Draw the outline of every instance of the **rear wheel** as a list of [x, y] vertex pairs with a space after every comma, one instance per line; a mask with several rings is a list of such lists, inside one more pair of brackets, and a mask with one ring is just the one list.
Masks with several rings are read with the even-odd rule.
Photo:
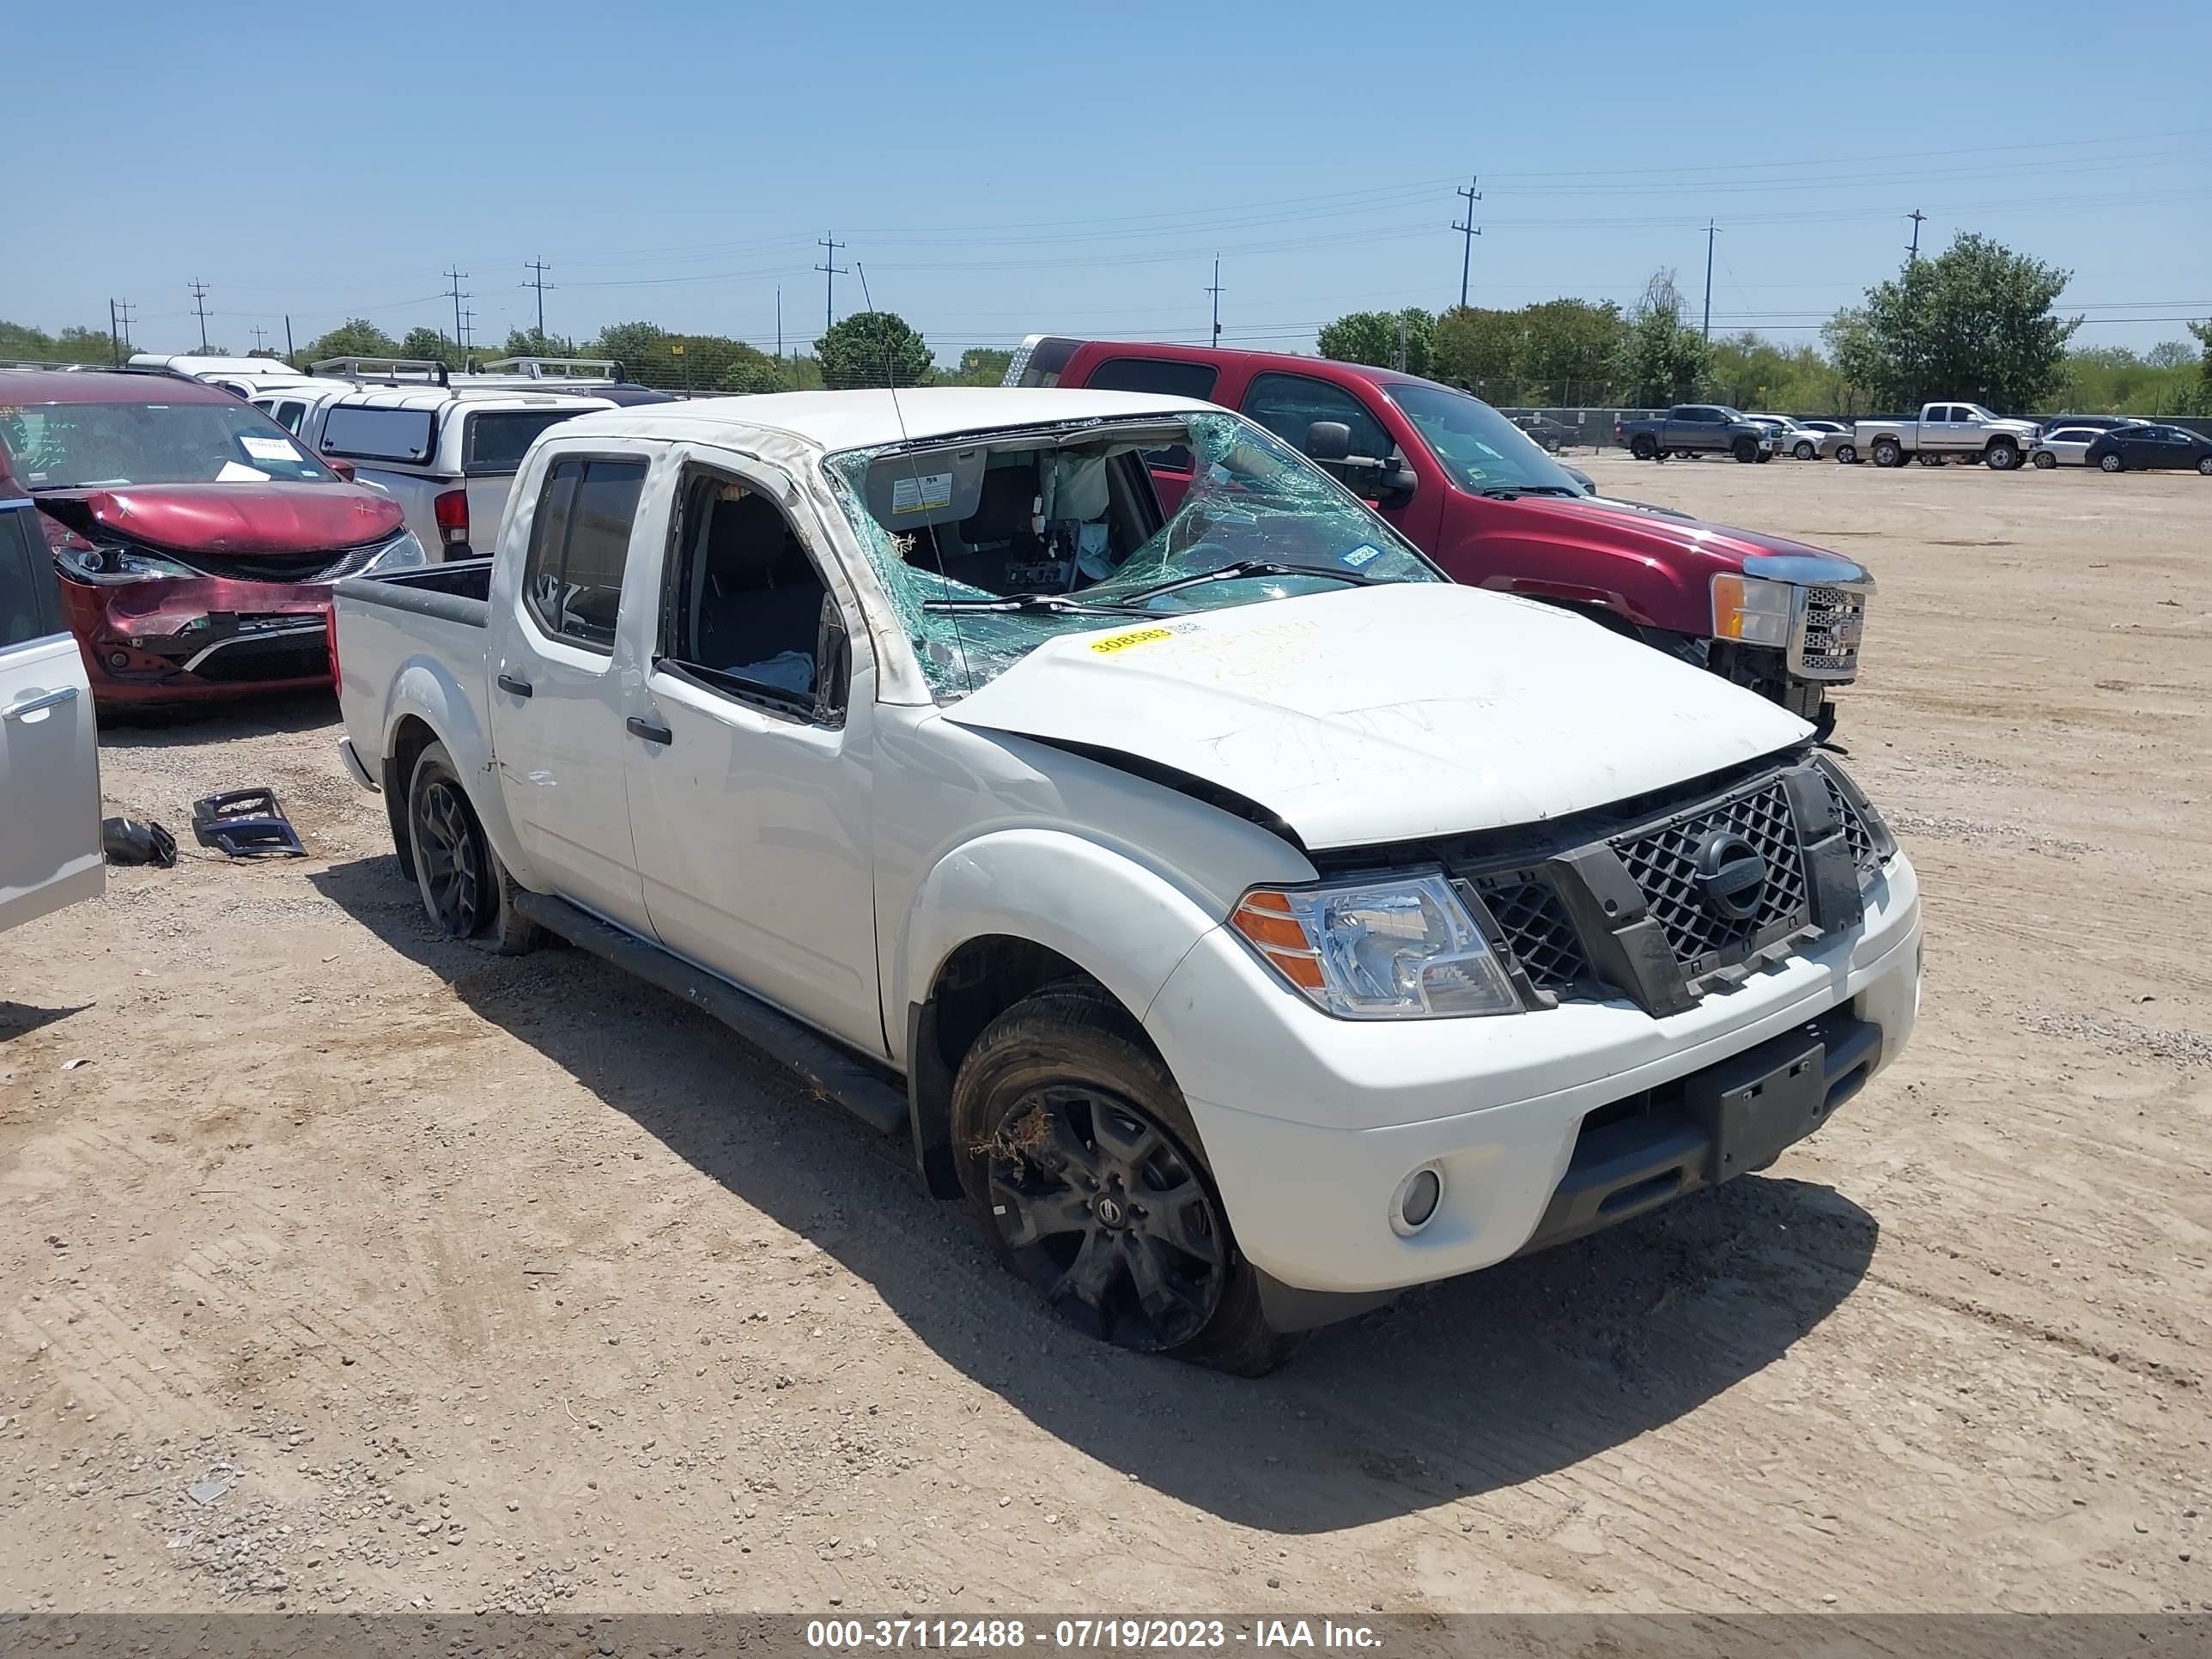
[[2033, 465], [2039, 470], [2054, 470], [2057, 465], [2057, 456], [2049, 451], [2036, 451], [2032, 457]]
[[1794, 447], [1792, 452], [1794, 459], [1802, 461], [1808, 461], [1816, 458], [1816, 446], [1810, 441], [1800, 441]]
[[1139, 1352], [1164, 1353], [1240, 1375], [1260, 1376], [1280, 1365], [1296, 1343], [1266, 1325], [1255, 1272], [1238, 1252], [1193, 1124], [1171, 1075], [1127, 1014], [1095, 986], [1072, 980], [1031, 994], [992, 1022], [960, 1064], [951, 1103], [953, 1134], [967, 1202], [1003, 1264], [1032, 1285], [1061, 1320], [1088, 1335]]
[[1731, 448], [1734, 459], [1740, 464], [1753, 464], [1760, 458], [1761, 451], [1757, 441], [1748, 438], [1740, 438], [1733, 441]]
[[445, 746], [434, 742], [423, 748], [416, 763], [409, 789], [408, 821], [416, 878], [425, 910], [433, 926], [447, 939], [478, 941], [501, 954], [522, 954], [542, 942], [542, 930], [517, 914], [513, 901], [518, 890], [490, 846]]
[[1637, 434], [1631, 439], [1630, 450], [1632, 458], [1644, 462], [1655, 459], [1657, 454], [1657, 442], [1650, 434]]
[[2118, 473], [2124, 470], [2124, 463], [2119, 453], [2106, 453], [2100, 459], [2100, 469], [2108, 473]]
[[1882, 438], [1875, 441], [1871, 451], [1872, 464], [1877, 467], [1891, 468], [1901, 465], [1904, 460], [1904, 453], [1899, 444], [1894, 439]]
[[2197, 470], [2201, 476], [2212, 477], [2212, 455], [2199, 458], [2197, 465]]
[[2021, 465], [2021, 453], [2017, 444], [2009, 439], [2001, 439], [1991, 441], [1984, 453], [1984, 462], [1994, 471], [2008, 471], [2015, 469]]

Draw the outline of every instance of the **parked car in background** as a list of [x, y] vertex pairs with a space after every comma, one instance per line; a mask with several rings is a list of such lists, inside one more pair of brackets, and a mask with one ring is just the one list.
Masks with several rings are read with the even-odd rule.
[[[1457, 389], [1383, 368], [1289, 355], [1036, 335], [1022, 343], [1006, 372], [1006, 385], [1140, 391], [1200, 398], [1237, 410], [1316, 460], [1462, 583], [1522, 594], [1595, 616], [1609, 626], [1776, 700], [1827, 732], [1837, 717], [1832, 693], [1855, 679], [1872, 574], [1855, 562], [1801, 543], [1696, 521], [1686, 515], [1585, 495], [1584, 485], [1489, 405]], [[1162, 497], [1172, 507], [1193, 480], [1189, 453], [1168, 447], [1146, 458]]]
[[2089, 445], [2106, 434], [2104, 428], [2075, 426], [2046, 427], [2030, 442], [2029, 457], [2032, 465], [2045, 471], [2061, 465], [2083, 465]]
[[1662, 460], [1670, 456], [1691, 457], [1707, 453], [1729, 454], [1741, 464], [1770, 460], [1776, 451], [1776, 439], [1769, 428], [1725, 405], [1681, 404], [1655, 418], [1618, 420], [1615, 424], [1615, 440], [1639, 460]]
[[1954, 458], [1978, 459], [1996, 471], [2012, 470], [2023, 465], [2038, 427], [2031, 421], [1998, 417], [1981, 405], [1966, 403], [1929, 403], [1917, 418], [1887, 417], [1854, 422], [1855, 447], [1877, 467], [1896, 467], [1914, 458], [1934, 460]]
[[1538, 414], [1531, 413], [1510, 416], [1512, 422], [1527, 434], [1548, 453], [1557, 456], [1564, 447], [1580, 442], [1580, 429]]
[[58, 575], [62, 607], [82, 651], [92, 694], [102, 702], [173, 703], [264, 690], [328, 684], [327, 623], [332, 583], [341, 576], [422, 565], [427, 554], [390, 498], [344, 480], [261, 410], [221, 388], [189, 380], [143, 373], [0, 372], [0, 481], [35, 501], [38, 526]]
[[[1815, 442], [1815, 459], [1824, 460], [1833, 459], [1840, 462], [1854, 462], [1857, 459], [1851, 425], [1841, 421], [1821, 418], [1805, 421], [1801, 423]], [[1851, 452], [1847, 455], [1844, 453], [1847, 448]]]
[[611, 399], [594, 394], [532, 392], [520, 386], [447, 384], [441, 365], [422, 365], [428, 373], [411, 385], [393, 378], [380, 385], [362, 385], [313, 403], [303, 414], [299, 436], [318, 456], [351, 464], [362, 481], [381, 488], [400, 504], [408, 526], [436, 560], [472, 557], [472, 537], [495, 534], [516, 469], [532, 441], [547, 428], [580, 415], [615, 407]]
[[2040, 430], [2047, 433], [2061, 428], [2081, 428], [2102, 431], [2148, 423], [2142, 417], [2102, 415], [2074, 416], [2061, 415], [2043, 418], [2038, 423]]
[[2212, 439], [2183, 428], [2158, 424], [2136, 424], [2106, 431], [2089, 444], [2084, 453], [2085, 463], [2111, 473], [2124, 471], [2189, 469], [2212, 477]]
[[249, 398], [267, 387], [309, 380], [310, 377], [279, 359], [184, 354], [134, 353], [127, 362], [133, 369], [155, 369], [189, 376]]
[[[343, 586], [336, 625], [348, 771], [384, 796], [398, 854], [435, 929], [515, 953], [550, 930], [719, 1016], [904, 1147], [933, 1192], [963, 1201], [994, 1252], [1076, 1333], [1253, 1375], [1279, 1364], [1296, 1331], [1622, 1220], [1769, 1161], [1828, 1121], [1908, 1040], [1922, 973], [1917, 878], [1869, 804], [1785, 711], [1553, 608], [1454, 585], [1395, 529], [1259, 424], [1194, 399], [1090, 392], [943, 388], [763, 395], [586, 416], [546, 430], [530, 450], [493, 559]], [[1163, 502], [1142, 455], [1183, 454], [1188, 482]], [[1552, 464], [1481, 405], [1491, 436]]]
[[1786, 415], [1753, 414], [1749, 419], [1770, 428], [1775, 441], [1776, 453], [1801, 460], [1811, 460], [1819, 458], [1820, 434], [1810, 426]]
[[95, 716], [84, 661], [64, 611], [52, 561], [33, 501], [0, 476], [0, 932], [104, 891], [100, 789]]

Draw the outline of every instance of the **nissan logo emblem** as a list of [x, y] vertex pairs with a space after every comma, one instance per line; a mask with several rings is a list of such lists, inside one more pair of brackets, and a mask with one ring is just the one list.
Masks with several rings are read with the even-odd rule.
[[1759, 912], [1767, 874], [1765, 860], [1747, 838], [1730, 830], [1714, 830], [1699, 845], [1695, 860], [1705, 907], [1717, 916], [1735, 921], [1748, 921]]

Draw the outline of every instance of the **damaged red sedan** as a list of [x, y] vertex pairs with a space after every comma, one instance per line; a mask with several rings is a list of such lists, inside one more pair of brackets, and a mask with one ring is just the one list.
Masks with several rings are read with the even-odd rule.
[[94, 696], [104, 703], [167, 703], [330, 683], [326, 626], [332, 584], [344, 576], [393, 571], [428, 562], [394, 500], [334, 472], [264, 412], [215, 386], [143, 374], [0, 370], [0, 483], [11, 480], [35, 501], [59, 577], [65, 613], [82, 653]]

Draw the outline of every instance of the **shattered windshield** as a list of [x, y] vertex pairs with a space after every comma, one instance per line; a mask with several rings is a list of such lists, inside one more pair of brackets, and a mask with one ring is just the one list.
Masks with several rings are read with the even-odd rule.
[[[1376, 583], [1446, 580], [1387, 524], [1264, 430], [1225, 412], [986, 434], [954, 444], [852, 452], [826, 459], [832, 489], [895, 603], [934, 694], [949, 701], [986, 684], [1039, 645], [1061, 634], [1109, 628], [1127, 619], [1237, 606]], [[1142, 453], [1170, 443], [1186, 443], [1195, 457], [1190, 485], [1164, 519]]]
[[1421, 383], [1392, 383], [1383, 389], [1404, 413], [1428, 447], [1462, 488], [1475, 493], [1513, 490], [1578, 496], [1583, 493], [1572, 477], [1522, 429], [1481, 400], [1445, 387]]

